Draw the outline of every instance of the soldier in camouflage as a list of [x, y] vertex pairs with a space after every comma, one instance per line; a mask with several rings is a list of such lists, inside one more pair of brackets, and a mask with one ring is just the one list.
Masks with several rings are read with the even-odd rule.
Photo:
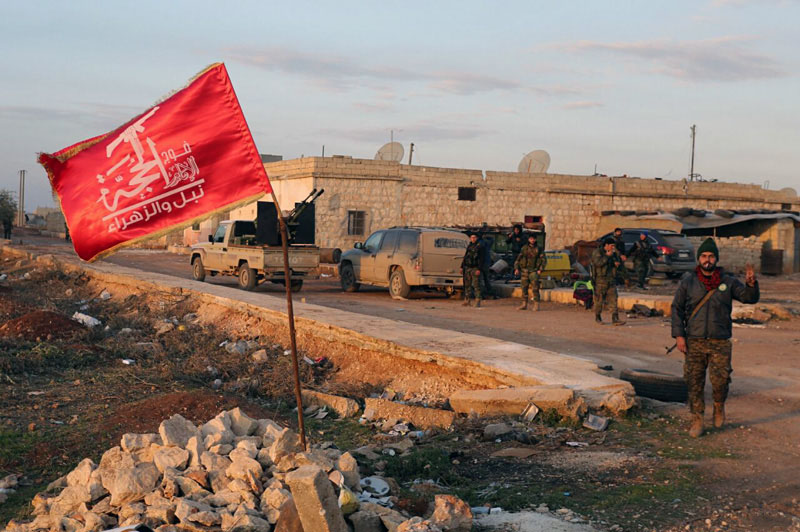
[[732, 346], [731, 342], [732, 330], [731, 310], [733, 299], [750, 304], [758, 302], [760, 296], [758, 283], [751, 265], [746, 265], [745, 284], [717, 266], [719, 251], [713, 239], [708, 237], [697, 250], [698, 265], [695, 271], [686, 273], [682, 278], [675, 293], [672, 305], [672, 335], [676, 340], [677, 348], [685, 354], [684, 375], [688, 390], [689, 407], [693, 419], [688, 433], [693, 437], [698, 437], [704, 433], [704, 391], [707, 368], [712, 386], [714, 404], [713, 423], [716, 428], [721, 428], [725, 421], [724, 404], [728, 394], [730, 379]]
[[546, 255], [538, 248], [535, 235], [531, 234], [528, 237], [528, 243], [523, 246], [514, 263], [515, 275], [519, 273], [523, 301], [518, 309], [523, 310], [527, 309], [528, 301], [528, 287], [532, 287], [533, 310], [538, 312], [540, 300], [540, 276], [547, 264]]
[[637, 274], [638, 282], [639, 289], [647, 290], [645, 284], [650, 264], [650, 259], [658, 256], [650, 243], [646, 234], [643, 231], [639, 236], [639, 240], [634, 243], [630, 253], [634, 263]]
[[475, 298], [475, 307], [480, 307], [482, 298], [480, 283], [481, 268], [483, 265], [486, 251], [482, 243], [479, 241], [477, 233], [470, 233], [470, 242], [467, 248], [461, 264], [461, 269], [464, 279], [464, 306], [469, 306], [471, 299]]
[[626, 323], [619, 319], [617, 304], [616, 276], [620, 268], [624, 269], [621, 258], [617, 252], [614, 240], [610, 237], [605, 239], [602, 246], [595, 249], [591, 258], [591, 265], [593, 273], [595, 316], [596, 322], [602, 323], [602, 309], [607, 303], [612, 315], [612, 323], [617, 326]]

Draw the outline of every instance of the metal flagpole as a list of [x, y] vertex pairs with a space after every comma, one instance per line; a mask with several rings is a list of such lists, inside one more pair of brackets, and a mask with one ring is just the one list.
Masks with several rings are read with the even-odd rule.
[[302, 447], [304, 451], [307, 450], [307, 446], [303, 415], [303, 410], [298, 358], [297, 354], [295, 324], [294, 320], [291, 290], [291, 280], [288, 255], [288, 233], [285, 221], [276, 196], [274, 190], [271, 193], [276, 209], [280, 227], [282, 245], [284, 262], [284, 274], [286, 293], [290, 340], [291, 353], [293, 365], [295, 384], [295, 393], [298, 412], [298, 423]]

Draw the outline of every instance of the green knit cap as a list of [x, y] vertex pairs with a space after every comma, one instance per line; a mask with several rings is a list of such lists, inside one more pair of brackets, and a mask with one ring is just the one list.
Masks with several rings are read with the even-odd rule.
[[719, 251], [717, 246], [713, 238], [709, 237], [698, 247], [697, 253], [697, 257], [699, 260], [700, 255], [705, 252], [710, 252], [714, 254], [717, 260], [719, 260]]

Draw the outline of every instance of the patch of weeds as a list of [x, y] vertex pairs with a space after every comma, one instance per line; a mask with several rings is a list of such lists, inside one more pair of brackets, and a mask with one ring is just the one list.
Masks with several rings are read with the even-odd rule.
[[561, 416], [556, 408], [550, 408], [549, 409], [542, 411], [538, 417], [539, 421], [545, 426], [554, 427], [558, 426], [561, 421]]
[[523, 482], [515, 484], [492, 482], [488, 484], [461, 485], [454, 487], [453, 493], [471, 506], [481, 506], [487, 504], [493, 507], [501, 507], [505, 511], [516, 512], [531, 507], [534, 501], [538, 501], [538, 492], [529, 483]]
[[310, 440], [319, 441], [331, 441], [340, 449], [353, 449], [367, 444], [371, 441], [372, 435], [372, 431], [369, 427], [361, 425], [356, 420], [336, 418], [330, 419], [330, 415], [324, 419], [320, 420], [309, 418], [304, 419], [307, 436]]
[[419, 479], [430, 479], [452, 486], [464, 484], [465, 480], [452, 465], [449, 452], [441, 448], [427, 447], [413, 448], [407, 456], [386, 456], [385, 476], [392, 477], [401, 482]]
[[9, 430], [0, 428], [0, 472], [10, 468], [12, 464], [19, 462], [26, 454], [33, 450], [36, 444], [41, 441], [41, 437], [38, 433]]

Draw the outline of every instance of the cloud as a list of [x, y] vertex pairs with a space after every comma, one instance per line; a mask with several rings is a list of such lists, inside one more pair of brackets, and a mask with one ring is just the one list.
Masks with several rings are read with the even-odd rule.
[[574, 53], [603, 53], [645, 61], [650, 64], [651, 71], [686, 81], [710, 81], [731, 82], [758, 79], [770, 79], [787, 75], [780, 64], [768, 56], [746, 49], [744, 45], [753, 39], [742, 37], [722, 37], [707, 40], [676, 42], [668, 40], [661, 40], [630, 42], [612, 42], [580, 41], [555, 47]]
[[423, 84], [444, 93], [460, 95], [469, 95], [497, 90], [516, 90], [524, 87], [519, 82], [498, 77], [467, 72], [427, 72], [396, 67], [373, 66], [356, 62], [345, 57], [321, 53], [312, 54], [300, 51], [277, 47], [257, 48], [232, 48], [225, 51], [228, 57], [245, 64], [271, 71], [277, 71], [306, 78], [316, 85], [327, 90], [340, 91], [363, 87], [366, 82], [383, 86], [387, 83], [394, 85], [400, 83]]
[[604, 107], [605, 105], [604, 103], [595, 101], [576, 101], [574, 102], [570, 102], [562, 106], [563, 109], [571, 110], [576, 109], [586, 109], [591, 108]]
[[[395, 129], [395, 137], [398, 141], [397, 133], [402, 132], [402, 138], [414, 142], [424, 142], [448, 140], [464, 140], [477, 138], [493, 132], [468, 126], [450, 126], [425, 122], [400, 127]], [[388, 136], [386, 128], [374, 127], [376, 128], [350, 129], [324, 129], [319, 132], [321, 136], [334, 136], [361, 142], [379, 143]]]
[[0, 118], [11, 120], [20, 120], [43, 121], [51, 120], [76, 121], [82, 120], [86, 115], [85, 113], [71, 110], [49, 108], [33, 106], [11, 105], [0, 106]]

